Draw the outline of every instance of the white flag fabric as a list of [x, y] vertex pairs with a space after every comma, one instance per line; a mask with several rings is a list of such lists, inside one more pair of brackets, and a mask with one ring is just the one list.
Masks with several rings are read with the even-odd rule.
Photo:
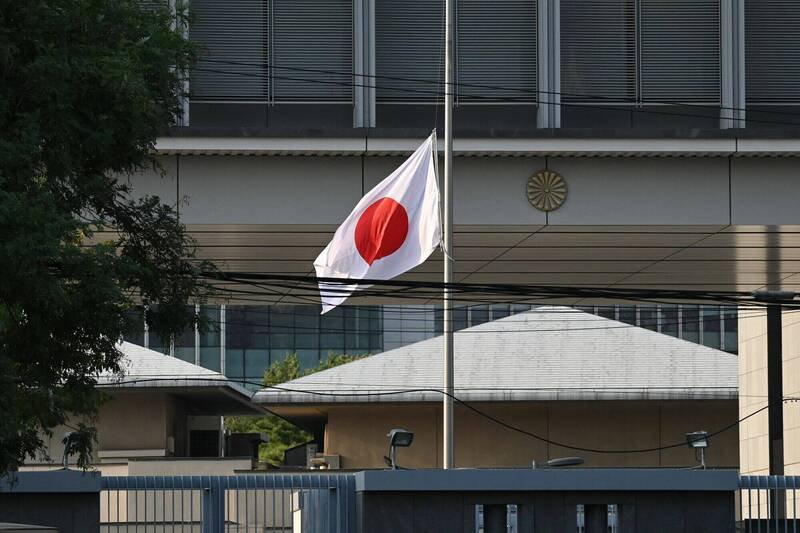
[[[441, 233], [439, 194], [434, 160], [435, 138], [432, 134], [403, 164], [364, 196], [337, 230], [332, 240], [314, 262], [317, 277], [390, 280], [424, 262], [440, 243]], [[323, 314], [345, 301], [359, 286], [319, 282]]]

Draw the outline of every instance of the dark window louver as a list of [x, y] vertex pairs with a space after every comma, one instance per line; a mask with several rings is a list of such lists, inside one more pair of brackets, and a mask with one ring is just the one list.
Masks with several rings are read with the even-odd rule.
[[[720, 0], [561, 0], [561, 59], [562, 101], [649, 103], [662, 102], [720, 103]], [[639, 23], [637, 29], [637, 6]]]
[[326, 102], [353, 102], [352, 73], [353, 11], [352, 0], [272, 0], [272, 53], [274, 101], [279, 102], [303, 101]]
[[719, 0], [641, 0], [641, 101], [646, 102], [673, 102], [718, 104], [720, 100], [720, 22]]
[[634, 102], [636, 97], [636, 16], [635, 3], [631, 0], [561, 0], [561, 29], [561, 81], [562, 101], [615, 102]]
[[746, 102], [756, 104], [800, 104], [800, 0], [745, 0], [745, 42]]
[[268, 98], [268, 4], [262, 0], [192, 0], [190, 7], [191, 16], [189, 34], [191, 39], [199, 43], [203, 50], [200, 60], [190, 74], [190, 94], [192, 99], [198, 101], [239, 101], [266, 102]]
[[376, 98], [377, 102], [425, 102], [436, 101], [438, 93], [443, 91], [444, 23], [443, 0], [375, 0], [375, 28]]
[[[456, 23], [454, 43], [456, 96], [458, 102], [492, 103], [513, 100], [532, 102], [536, 100], [536, 15], [535, 0], [458, 0], [456, 7]], [[444, 97], [444, 3], [440, 0], [376, 0], [376, 98], [378, 102], [433, 102]]]
[[459, 0], [457, 4], [456, 79], [460, 85], [455, 89], [458, 102], [507, 102], [512, 101], [535, 102], [537, 57], [536, 26], [536, 0], [531, 0]]

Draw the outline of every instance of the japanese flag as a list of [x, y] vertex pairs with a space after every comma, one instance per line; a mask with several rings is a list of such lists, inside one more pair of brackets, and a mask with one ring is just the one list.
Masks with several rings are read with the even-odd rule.
[[[318, 277], [333, 277], [347, 279], [391, 279], [423, 263], [441, 242], [441, 227], [438, 190], [434, 159], [435, 137], [431, 135], [403, 164], [364, 196], [337, 230], [332, 240], [313, 263]], [[319, 282], [323, 314], [345, 301], [358, 285]]]

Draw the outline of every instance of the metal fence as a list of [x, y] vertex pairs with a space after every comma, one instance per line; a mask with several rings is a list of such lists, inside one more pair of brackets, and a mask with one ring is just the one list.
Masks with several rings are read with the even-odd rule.
[[798, 517], [798, 491], [800, 487], [800, 476], [740, 476], [739, 487], [736, 504], [737, 508], [737, 531], [751, 533], [781, 533], [786, 532], [797, 533], [800, 529], [800, 517]]
[[260, 474], [233, 476], [159, 476], [103, 477], [100, 496], [100, 519], [102, 533], [273, 533], [351, 533], [355, 531], [355, 483], [353, 474]]

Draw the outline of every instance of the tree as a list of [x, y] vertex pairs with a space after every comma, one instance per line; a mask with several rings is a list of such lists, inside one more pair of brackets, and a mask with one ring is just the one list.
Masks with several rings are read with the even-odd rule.
[[[285, 451], [295, 446], [309, 442], [313, 439], [312, 435], [287, 421], [275, 415], [264, 417], [231, 417], [226, 420], [226, 428], [235, 432], [263, 432], [268, 434], [269, 442], [261, 447], [259, 455], [261, 460], [274, 464], [280, 464], [283, 460]], [[304, 372], [300, 369], [299, 359], [296, 354], [290, 354], [284, 359], [271, 364], [266, 371], [263, 381], [263, 386], [267, 387], [284, 383], [314, 373], [357, 360], [364, 356], [342, 355], [331, 354], [316, 366]]]
[[140, 302], [159, 303], [146, 317], [153, 332], [165, 339], [191, 326], [195, 318], [186, 304], [203, 298], [207, 289], [199, 272], [207, 266], [194, 261], [194, 247], [173, 206], [164, 205], [157, 197], [138, 197], [132, 193], [129, 176], [158, 165], [153, 155], [156, 137], [172, 124], [181, 104], [181, 72], [187, 71], [196, 49], [181, 35], [182, 13], [176, 18], [166, 7], [143, 10], [137, 0], [0, 0], [0, 273], [0, 475], [19, 466], [25, 458], [43, 452], [42, 436], [58, 425], [82, 420], [72, 443], [83, 467], [89, 462], [92, 445], [92, 421], [102, 396], [94, 386], [98, 372], [120, 370], [117, 341], [126, 329], [126, 310]]

